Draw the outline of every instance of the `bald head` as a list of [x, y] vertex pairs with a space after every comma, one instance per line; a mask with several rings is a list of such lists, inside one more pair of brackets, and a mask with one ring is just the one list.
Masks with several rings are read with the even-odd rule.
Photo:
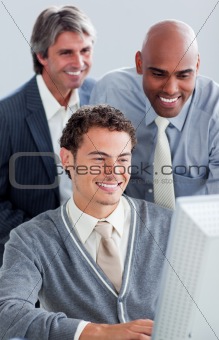
[[167, 50], [170, 48], [173, 49], [174, 47], [176, 53], [180, 45], [180, 51], [183, 50], [184, 52], [182, 56], [189, 51], [195, 54], [193, 55], [198, 55], [198, 46], [196, 36], [192, 28], [184, 22], [175, 20], [165, 20], [155, 24], [151, 26], [145, 37], [142, 48], [142, 54], [150, 47], [155, 45], [159, 48], [165, 45]]
[[175, 117], [180, 113], [184, 105], [194, 91], [196, 76], [199, 69], [200, 61], [197, 42], [195, 34], [192, 28], [183, 22], [174, 20], [166, 20], [157, 23], [150, 28], [143, 42], [142, 50], [136, 53], [136, 68], [138, 73], [143, 75], [143, 89], [151, 104], [157, 114], [164, 117]]

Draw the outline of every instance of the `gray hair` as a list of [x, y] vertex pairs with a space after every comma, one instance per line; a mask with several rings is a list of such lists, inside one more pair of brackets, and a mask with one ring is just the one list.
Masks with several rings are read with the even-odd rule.
[[48, 54], [48, 48], [54, 44], [59, 34], [68, 31], [75, 32], [81, 35], [86, 34], [92, 37], [94, 42], [96, 37], [96, 33], [95, 29], [88, 16], [76, 7], [68, 5], [69, 6], [60, 6], [62, 7], [54, 6], [50, 7], [41, 12], [37, 19], [33, 28], [31, 39], [31, 52], [33, 59], [34, 71], [38, 74], [42, 74], [43, 67], [37, 58], [37, 54], [40, 53], [44, 59]]

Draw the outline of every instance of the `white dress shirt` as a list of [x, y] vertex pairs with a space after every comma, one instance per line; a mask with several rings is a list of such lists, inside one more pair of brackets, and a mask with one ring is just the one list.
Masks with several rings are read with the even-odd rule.
[[87, 214], [80, 210], [75, 204], [72, 197], [67, 203], [67, 213], [71, 222], [74, 227], [79, 238], [83, 244], [94, 260], [96, 262], [97, 253], [101, 237], [99, 233], [96, 232], [94, 228], [99, 220], [103, 220], [108, 222], [112, 224], [114, 228], [113, 230], [112, 237], [117, 245], [119, 249], [122, 266], [124, 268], [124, 264], [126, 255], [128, 240], [130, 224], [130, 207], [125, 197], [122, 196], [118, 205], [114, 211], [106, 218], [102, 219], [98, 219]]
[[[43, 104], [47, 119], [54, 152], [59, 158], [60, 150], [59, 140], [62, 134], [62, 131], [71, 115], [80, 107], [80, 102], [77, 88], [73, 91], [69, 100], [67, 108], [61, 106], [49, 90], [44, 81], [42, 75], [37, 75], [36, 79], [41, 99]], [[71, 181], [66, 174], [60, 162], [57, 166], [57, 170], [59, 178], [59, 183], [60, 201], [62, 205], [72, 194], [72, 190]]]
[[[96, 225], [99, 220], [105, 220], [112, 224], [114, 228], [113, 230], [112, 237], [118, 246], [123, 270], [126, 256], [128, 241], [130, 225], [131, 217], [131, 210], [126, 198], [122, 196], [118, 205], [114, 211], [107, 217], [103, 219], [98, 219], [87, 214], [82, 211], [76, 206], [72, 197], [68, 200], [66, 208], [68, 216], [80, 240], [94, 260], [96, 262], [97, 253], [101, 237], [94, 229]], [[89, 322], [85, 321], [81, 321], [78, 326], [76, 333], [75, 332], [74, 340], [78, 340], [82, 332], [85, 327]]]

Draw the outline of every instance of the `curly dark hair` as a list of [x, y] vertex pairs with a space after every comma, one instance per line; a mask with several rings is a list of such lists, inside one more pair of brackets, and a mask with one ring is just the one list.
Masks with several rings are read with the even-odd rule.
[[132, 151], [136, 144], [135, 129], [130, 121], [126, 118], [122, 112], [115, 108], [109, 105], [104, 105], [102, 104], [93, 106], [89, 105], [83, 106], [80, 108], [72, 115], [63, 131], [62, 135], [60, 139], [60, 146], [65, 148], [71, 151], [75, 159], [76, 159], [77, 152], [83, 141], [83, 137], [88, 131], [92, 127], [100, 127], [107, 128], [111, 131], [122, 131], [127, 133], [130, 137], [131, 142], [132, 146]]

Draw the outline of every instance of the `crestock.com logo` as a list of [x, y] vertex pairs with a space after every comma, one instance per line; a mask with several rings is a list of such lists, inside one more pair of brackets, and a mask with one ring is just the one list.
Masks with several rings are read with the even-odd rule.
[[[47, 166], [51, 168], [60, 163], [60, 159], [59, 158], [55, 153], [49, 152], [19, 152], [11, 156], [9, 163], [9, 179], [10, 183], [14, 188], [21, 189], [53, 189], [57, 188], [59, 184], [59, 180], [58, 176], [54, 176], [54, 182], [49, 184], [22, 184], [17, 182], [16, 177], [16, 162], [21, 161], [25, 163], [21, 163], [20, 170], [22, 167], [22, 165], [26, 163], [27, 165], [24, 166], [25, 169], [31, 168], [34, 166], [30, 163], [32, 163], [33, 157], [40, 157], [43, 161], [45, 157], [46, 159], [47, 157]], [[25, 172], [24, 174], [24, 181], [25, 179]]]
[[[60, 179], [60, 176], [67, 176], [62, 166], [58, 155], [51, 152], [20, 152], [15, 154], [10, 158], [9, 165], [9, 180], [12, 186], [17, 189], [53, 189], [58, 187]], [[85, 175], [92, 175], [97, 176], [102, 174], [105, 175], [122, 175], [126, 174], [146, 180], [149, 177], [153, 176], [153, 165], [146, 165], [142, 161], [137, 165], [134, 164], [127, 166], [118, 165], [110, 166], [106, 164], [102, 165], [93, 165], [89, 166], [83, 165], [78, 165], [74, 167], [74, 172], [78, 175], [84, 176]], [[25, 172], [37, 165], [34, 164], [34, 158], [39, 157], [43, 162], [51, 176], [53, 182], [49, 184], [43, 184], [39, 183], [35, 184], [31, 183], [25, 184], [26, 183], [21, 184], [16, 179], [16, 167], [19, 166], [19, 174], [23, 170], [24, 175], [21, 181], [25, 181]], [[194, 178], [200, 177], [204, 179], [208, 177], [209, 170], [208, 166], [200, 165], [177, 165], [174, 167], [165, 165], [161, 167], [160, 171], [162, 175], [166, 176], [174, 174]], [[154, 180], [156, 180], [157, 171], [156, 173], [155, 171]]]

